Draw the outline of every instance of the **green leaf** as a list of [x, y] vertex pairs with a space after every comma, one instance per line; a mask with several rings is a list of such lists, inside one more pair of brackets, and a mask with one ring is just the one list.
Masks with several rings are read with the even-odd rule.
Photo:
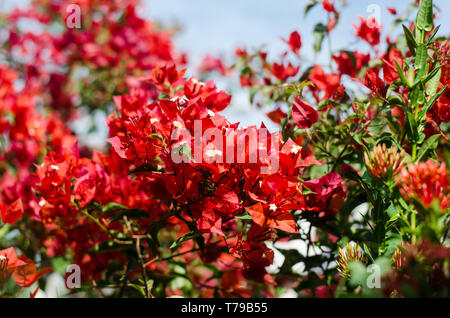
[[353, 136], [353, 139], [365, 149], [365, 151], [369, 153], [369, 151], [365, 144], [364, 143], [362, 139], [362, 131], [359, 132]]
[[404, 72], [403, 70], [398, 63], [397, 60], [394, 60], [395, 66], [401, 81], [403, 85], [410, 87], [410, 85], [404, 74]]
[[2, 239], [9, 233], [11, 226], [10, 224], [3, 224], [0, 228], [0, 239]]
[[146, 297], [146, 293], [145, 292], [144, 287], [141, 286], [136, 284], [130, 283], [126, 284], [130, 287], [134, 288], [135, 289], [144, 297]]
[[388, 100], [390, 104], [395, 106], [396, 105], [406, 105], [406, 103], [402, 96], [396, 95], [390, 95], [388, 98]]
[[66, 274], [66, 270], [69, 265], [71, 265], [71, 263], [70, 261], [65, 259], [64, 257], [59, 256], [51, 259], [52, 263], [52, 266], [55, 272], [56, 272], [62, 276], [63, 276]]
[[341, 50], [341, 52], [345, 53], [349, 58], [352, 63], [353, 66], [356, 70], [357, 68], [357, 60], [355, 56], [354, 52], [347, 50]]
[[251, 104], [253, 104], [255, 96], [259, 89], [259, 86], [254, 86], [252, 87], [251, 87], [249, 95], [249, 99]]
[[441, 136], [440, 134], [435, 134], [427, 139], [421, 146], [417, 156], [416, 159], [417, 162], [421, 160], [421, 159], [427, 152], [435, 150], [438, 145], [439, 140]]
[[423, 106], [419, 114], [418, 118], [420, 121], [424, 118], [426, 114], [432, 107], [438, 98], [444, 93], [446, 88], [447, 88], [447, 85], [445, 85], [439, 92], [429, 99], [427, 103]]
[[325, 32], [327, 28], [324, 24], [321, 23], [317, 23], [319, 24], [316, 24], [313, 31], [314, 41], [314, 49], [316, 53], [320, 51], [322, 46], [323, 41], [325, 36]]
[[188, 291], [190, 291], [191, 290], [193, 286], [189, 279], [186, 279], [188, 278], [182, 276], [178, 276], [170, 281], [169, 286], [171, 290], [175, 290], [182, 289]]
[[102, 213], [110, 213], [118, 210], [122, 210], [127, 209], [125, 206], [115, 202], [112, 202], [102, 207]]
[[421, 0], [420, 2], [419, 9], [416, 20], [416, 27], [421, 30], [423, 30], [427, 32], [431, 31], [433, 27], [433, 4], [432, 0]]
[[154, 138], [159, 139], [163, 144], [165, 141], [162, 135], [161, 135], [157, 133], [153, 133], [146, 136], [149, 138]]
[[246, 220], [250, 220], [253, 218], [247, 213], [241, 215], [235, 216], [235, 219]]
[[198, 237], [202, 235], [203, 234], [199, 231], [192, 231], [184, 236], [179, 238], [174, 242], [171, 244], [170, 249], [174, 249], [184, 242]]
[[[438, 64], [435, 69], [432, 70], [429, 75], [431, 76], [428, 80], [427, 80], [429, 76], [427, 76], [426, 80], [426, 92], [428, 96], [432, 96], [436, 94], [442, 73], [441, 68], [442, 67]], [[432, 77], [430, 74], [434, 74]]]
[[[423, 70], [426, 66], [427, 58], [427, 48], [425, 44], [422, 43], [418, 45], [416, 53], [415, 68]], [[417, 77], [420, 78], [420, 76]]]
[[305, 8], [304, 15], [305, 16], [307, 15], [312, 8], [318, 4], [318, 1], [316, 0], [312, 0], [314, 1], [310, 1]]
[[308, 78], [311, 72], [314, 67], [312, 66], [311, 66], [307, 68], [302, 75], [299, 80], [301, 82], [306, 81]]
[[366, 243], [362, 243], [363, 247], [364, 250], [366, 254], [373, 263], [374, 260], [371, 253], [369, 248], [368, 247]]
[[179, 149], [179, 153], [180, 155], [188, 157], [192, 162], [196, 162], [195, 161], [192, 155], [192, 151], [191, 147], [186, 144], [182, 144]]
[[433, 31], [431, 35], [430, 35], [428, 39], [427, 44], [430, 44], [434, 38], [440, 28], [440, 25], [438, 25]]
[[149, 215], [146, 211], [141, 209], [134, 208], [132, 209], [124, 209], [114, 214], [111, 219], [111, 222], [119, 220], [126, 216], [128, 219], [133, 220], [138, 220], [143, 218], [147, 218], [150, 216]]
[[407, 44], [413, 56], [414, 54], [415, 56], [415, 50], [417, 46], [417, 44], [412, 33], [411, 32], [405, 25], [402, 25], [405, 35]]
[[384, 246], [384, 242], [386, 231], [386, 213], [384, 207], [383, 200], [379, 197], [376, 201], [372, 211], [373, 220], [376, 225], [373, 235], [374, 235], [374, 241], [377, 245], [378, 251], [378, 255], [380, 255]]
[[385, 254], [389, 256], [393, 254], [398, 247], [402, 242], [402, 237], [400, 234], [396, 233], [391, 233], [393, 234], [390, 234], [388, 239], [387, 242], [387, 246]]
[[405, 127], [408, 138], [408, 139], [411, 143], [415, 143], [418, 139], [418, 135], [417, 124], [414, 118], [414, 115], [409, 111], [407, 111], [406, 114], [406, 122]]

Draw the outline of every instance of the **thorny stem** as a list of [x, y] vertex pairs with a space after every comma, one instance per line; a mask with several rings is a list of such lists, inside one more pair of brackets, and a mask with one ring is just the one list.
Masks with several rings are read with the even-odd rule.
[[143, 258], [141, 251], [140, 244], [140, 238], [138, 235], [136, 238], [136, 249], [138, 256], [139, 262], [141, 267], [142, 275], [144, 282], [144, 288], [146, 296], [146, 298], [152, 298], [152, 296], [148, 288], [147, 280], [146, 267], [144, 263]]
[[142, 277], [144, 282], [144, 289], [146, 297], [147, 298], [152, 298], [152, 296], [150, 292], [148, 287], [147, 278], [146, 267], [144, 263], [144, 258], [142, 254], [140, 241], [142, 236], [138, 235], [134, 235], [132, 229], [131, 225], [127, 217], [125, 216], [124, 215], [123, 219], [125, 223], [126, 227], [127, 234], [131, 235], [131, 236], [135, 241], [135, 246], [136, 252], [138, 256], [138, 260], [141, 268]]

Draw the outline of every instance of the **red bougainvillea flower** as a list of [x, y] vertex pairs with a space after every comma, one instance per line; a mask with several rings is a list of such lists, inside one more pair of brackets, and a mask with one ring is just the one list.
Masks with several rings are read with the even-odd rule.
[[325, 10], [330, 13], [334, 12], [336, 11], [334, 5], [335, 4], [329, 1], [331, 0], [324, 0], [322, 3], [322, 5], [324, 9]]
[[326, 74], [321, 66], [315, 65], [311, 71], [310, 76], [310, 81], [314, 84], [313, 93], [317, 102], [321, 99], [318, 97], [317, 90], [324, 93], [321, 100], [326, 100], [332, 98], [341, 85], [340, 82], [342, 77], [338, 74], [330, 73], [331, 74]]
[[225, 272], [222, 277], [220, 283], [221, 288], [219, 292], [224, 296], [231, 297], [236, 295], [240, 297], [247, 298], [251, 297], [251, 295], [247, 289], [246, 282], [243, 278], [242, 272], [237, 269], [232, 269]]
[[313, 193], [306, 196], [306, 203], [307, 209], [318, 212], [323, 212], [326, 214], [336, 214], [342, 206], [346, 195], [342, 185], [342, 177], [336, 173], [330, 173], [320, 178], [307, 181], [305, 181], [304, 186], [308, 189], [313, 192]]
[[246, 241], [242, 239], [242, 234], [239, 235], [236, 245], [230, 249], [230, 253], [235, 256], [241, 258], [243, 262], [242, 273], [245, 278], [266, 284], [277, 285], [266, 271], [266, 267], [273, 263], [274, 254], [273, 250], [267, 248], [264, 242], [275, 239], [273, 231], [268, 226], [263, 227], [253, 224], [248, 232]]
[[290, 212], [279, 207], [274, 203], [263, 205], [260, 202], [254, 205], [246, 208], [247, 212], [252, 216], [253, 222], [262, 227], [267, 226], [278, 229], [282, 230], [289, 233], [299, 233], [294, 219]]
[[298, 55], [299, 53], [299, 51], [302, 45], [301, 37], [299, 33], [297, 31], [293, 31], [290, 35], [288, 40], [284, 40], [289, 46], [292, 51]]
[[278, 124], [280, 124], [282, 119], [283, 119], [288, 115], [280, 108], [278, 108], [266, 114], [272, 121]]
[[396, 61], [402, 69], [403, 67], [403, 56], [400, 50], [399, 50], [394, 47], [392, 47], [389, 51], [389, 53], [385, 54], [384, 58], [383, 59], [384, 64], [383, 65], [383, 75], [384, 79], [388, 84], [392, 84], [395, 80], [399, 78], [399, 77], [395, 64]]
[[20, 198], [15, 201], [9, 204], [7, 204], [0, 202], [0, 207], [2, 219], [3, 223], [7, 223], [11, 224], [16, 222], [22, 215], [24, 210], [21, 198]]
[[292, 116], [295, 123], [299, 128], [304, 129], [310, 128], [314, 123], [318, 121], [318, 112], [310, 105], [302, 100], [300, 96], [296, 96], [293, 103], [292, 112]]
[[355, 79], [360, 82], [371, 90], [372, 97], [373, 96], [383, 96], [385, 95], [386, 87], [384, 81], [379, 77], [375, 71], [371, 69], [367, 69], [366, 73], [363, 79], [362, 80], [358, 79]]
[[450, 199], [449, 180], [449, 175], [444, 162], [440, 164], [429, 159], [427, 162], [420, 162], [416, 164], [411, 164], [401, 170], [397, 183], [401, 193], [406, 199], [413, 198], [417, 200], [425, 207], [430, 207], [434, 200], [437, 200], [440, 204], [441, 209], [444, 210], [448, 207]]
[[395, 15], [397, 14], [397, 12], [396, 8], [392, 7], [388, 8], [387, 9], [387, 10], [390, 14]]
[[284, 81], [290, 77], [292, 77], [296, 75], [299, 71], [300, 67], [299, 66], [295, 67], [290, 63], [286, 66], [283, 64], [275, 63], [270, 67], [271, 66], [266, 66], [269, 70], [273, 76], [274, 76], [281, 81]]
[[370, 54], [364, 54], [357, 51], [351, 52], [341, 51], [339, 56], [333, 56], [333, 60], [337, 63], [339, 74], [345, 74], [354, 77], [360, 72], [362, 68], [368, 64], [370, 60]]
[[450, 120], [450, 59], [449, 60], [450, 52], [450, 44], [446, 42], [444, 43], [440, 42], [436, 42], [435, 47], [439, 60], [441, 60], [443, 65], [442, 70], [442, 74], [440, 82], [438, 86], [438, 90], [441, 90], [444, 86], [448, 86], [447, 87], [441, 97], [437, 101], [432, 108], [431, 112], [426, 116], [430, 115], [429, 118], [435, 122], [436, 126], [438, 126], [443, 122], [449, 122]]
[[355, 24], [353, 24], [353, 26], [356, 30], [356, 36], [360, 37], [360, 38], [368, 43], [372, 46], [377, 46], [380, 42], [380, 33], [381, 27], [375, 19], [368, 20], [364, 20], [364, 18], [360, 17], [359, 18], [361, 23], [359, 27]]
[[329, 18], [327, 26], [326, 32], [329, 33], [334, 29], [337, 23], [337, 19], [334, 17], [329, 17]]
[[335, 292], [338, 286], [334, 285], [329, 286], [323, 285], [321, 286], [316, 287], [315, 292], [315, 296], [318, 298], [330, 298], [334, 297]]
[[207, 72], [218, 71], [222, 76], [226, 75], [227, 71], [227, 68], [221, 59], [210, 55], [208, 55], [203, 58], [199, 67], [199, 72]]
[[11, 248], [0, 250], [0, 286], [3, 284], [6, 279], [10, 277], [10, 276], [18, 267], [26, 265], [26, 263], [18, 258], [17, 257], [16, 255], [13, 247], [9, 247]]
[[26, 287], [30, 286], [48, 272], [52, 271], [52, 267], [48, 267], [38, 271], [35, 263], [24, 255], [22, 255], [18, 258], [25, 264], [22, 266], [18, 266], [12, 274], [12, 276], [15, 281], [19, 286]]
[[13, 278], [19, 286], [26, 287], [30, 286], [45, 274], [52, 270], [52, 268], [46, 268], [38, 272], [36, 266], [30, 259], [23, 255], [18, 258], [15, 252], [13, 246], [9, 248], [4, 250], [0, 250], [0, 286], [12, 275]]

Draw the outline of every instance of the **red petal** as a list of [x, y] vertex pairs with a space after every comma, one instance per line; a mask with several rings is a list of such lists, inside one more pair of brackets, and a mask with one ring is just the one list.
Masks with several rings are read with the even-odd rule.
[[116, 136], [114, 137], [107, 139], [107, 143], [108, 141], [112, 146], [114, 150], [121, 158], [126, 159], [127, 159], [125, 148], [124, 150], [122, 144], [120, 137]]
[[288, 211], [284, 211], [284, 212], [277, 216], [274, 220], [274, 224], [272, 227], [282, 230], [289, 233], [299, 233], [299, 232], [294, 219], [291, 214]]
[[261, 203], [258, 203], [250, 207], [247, 207], [245, 208], [246, 210], [250, 215], [255, 223], [260, 226], [263, 226], [265, 222], [265, 217], [263, 207]]
[[11, 224], [16, 222], [22, 216], [23, 212], [23, 206], [21, 198], [20, 198], [8, 205], [2, 207], [2, 212], [1, 210], [2, 217], [2, 222], [7, 223]]
[[318, 121], [318, 112], [311, 106], [307, 103], [303, 101], [297, 96], [294, 101], [292, 112], [292, 116], [295, 123], [299, 128], [304, 129], [310, 128], [314, 123]]
[[44, 275], [53, 269], [50, 267], [45, 268], [38, 272], [36, 266], [32, 260], [28, 258], [24, 255], [21, 255], [19, 259], [26, 263], [24, 265], [19, 267], [13, 272], [12, 276], [18, 285], [24, 287], [28, 287], [38, 280]]

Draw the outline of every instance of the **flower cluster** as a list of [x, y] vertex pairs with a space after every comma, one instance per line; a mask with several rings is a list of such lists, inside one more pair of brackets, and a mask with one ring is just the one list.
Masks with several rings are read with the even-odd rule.
[[[65, 264], [79, 265], [83, 289], [67, 291], [89, 297], [108, 292], [113, 296], [270, 297], [283, 295], [287, 289], [303, 296], [448, 296], [449, 167], [448, 154], [449, 88], [449, 43], [434, 26], [432, 1], [421, 1], [417, 19], [405, 18], [400, 39], [387, 38], [383, 48], [383, 28], [373, 19], [361, 18], [355, 34], [369, 49], [334, 51], [329, 43], [329, 66], [321, 65], [304, 60], [302, 35], [296, 29], [283, 39], [286, 48], [280, 59], [274, 59], [269, 51], [236, 49], [235, 62], [230, 68], [220, 59], [208, 54], [199, 67], [202, 81], [194, 75], [187, 76], [186, 55], [176, 52], [171, 37], [173, 32], [138, 16], [139, 0], [80, 1], [33, 0], [27, 9], [17, 9], [0, 18], [5, 27], [0, 34], [0, 208], [0, 291], [4, 296], [17, 295], [14, 288], [37, 286], [29, 293], [34, 297], [39, 289], [36, 282], [53, 268], [61, 273]], [[280, 129], [270, 132], [264, 124], [246, 127], [228, 120], [221, 111], [232, 109], [232, 96], [208, 78], [211, 74], [238, 81], [244, 89], [249, 89], [250, 101], [263, 110]], [[87, 111], [104, 111], [109, 134], [102, 149], [92, 149], [71, 130], [73, 121]], [[319, 3], [329, 20], [315, 25], [313, 49], [319, 54], [325, 39], [330, 40], [346, 5], [328, 0], [314, 0], [307, 6], [306, 13]], [[373, 265], [380, 267], [382, 286], [373, 289], [364, 281]], [[77, 11], [71, 12], [73, 5], [80, 10], [80, 27], [68, 27]], [[26, 19], [39, 23], [39, 30], [24, 29], [20, 22]], [[17, 258], [14, 247], [24, 254]], [[45, 267], [38, 272], [36, 262]]]

